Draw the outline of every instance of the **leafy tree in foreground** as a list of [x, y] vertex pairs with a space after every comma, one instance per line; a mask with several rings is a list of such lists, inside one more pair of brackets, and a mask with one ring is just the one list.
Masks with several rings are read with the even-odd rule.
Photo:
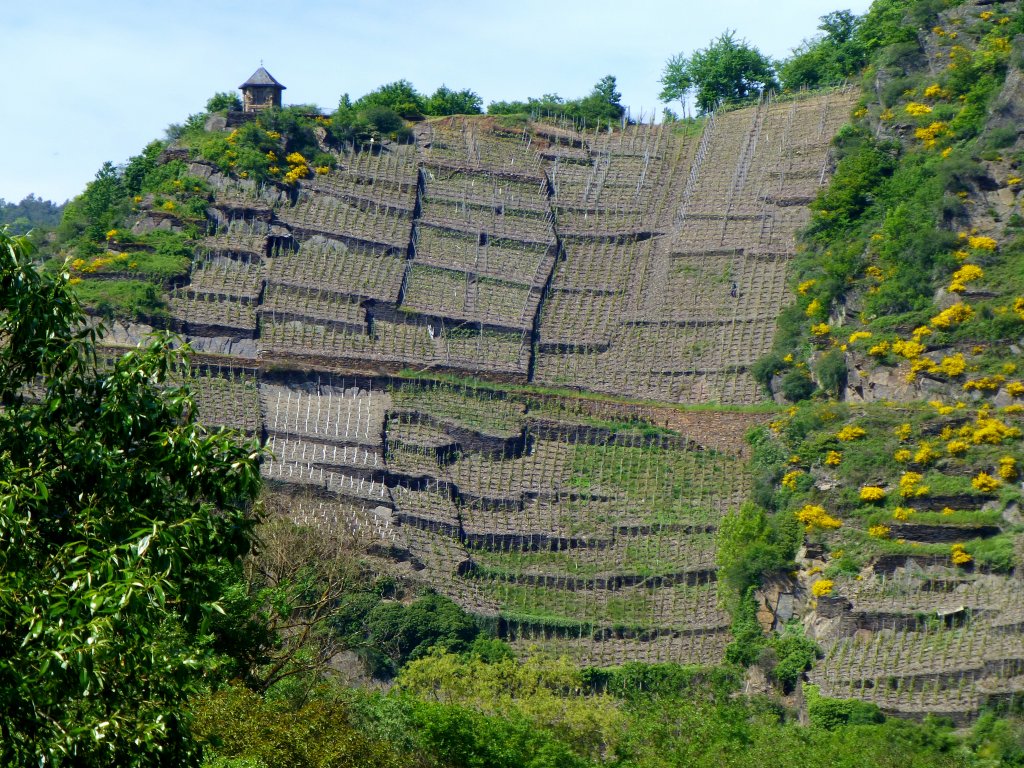
[[0, 229], [0, 698], [0, 765], [190, 765], [199, 757], [181, 708], [185, 698], [198, 691], [213, 659], [206, 636], [208, 618], [219, 609], [220, 571], [237, 563], [249, 549], [252, 520], [246, 511], [259, 486], [256, 448], [225, 433], [208, 434], [195, 422], [193, 404], [186, 389], [167, 386], [179, 357], [167, 335], [105, 367], [97, 362], [97, 336], [68, 287], [68, 275], [47, 276], [33, 269], [27, 242]]
[[766, 89], [777, 87], [773, 62], [745, 41], [737, 41], [734, 31], [726, 30], [705, 49], [695, 51], [689, 58], [679, 53], [667, 61], [660, 83], [664, 86], [659, 97], [666, 102], [677, 100], [683, 105], [692, 91], [700, 113], [709, 112], [719, 100], [739, 100], [756, 96]]

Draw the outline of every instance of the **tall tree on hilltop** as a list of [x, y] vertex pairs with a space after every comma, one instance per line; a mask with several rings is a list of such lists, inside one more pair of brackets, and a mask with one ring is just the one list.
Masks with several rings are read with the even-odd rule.
[[689, 58], [680, 53], [670, 58], [667, 62], [660, 82], [663, 87], [659, 97], [666, 102], [677, 100], [684, 104], [691, 91], [700, 113], [711, 111], [720, 100], [740, 100], [759, 95], [764, 90], [777, 87], [774, 66], [770, 59], [743, 40], [736, 40], [734, 31], [726, 30], [705, 49], [697, 50]]

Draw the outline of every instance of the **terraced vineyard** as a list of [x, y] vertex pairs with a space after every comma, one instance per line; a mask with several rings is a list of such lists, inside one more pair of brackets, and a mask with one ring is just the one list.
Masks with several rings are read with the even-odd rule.
[[[445, 118], [416, 125], [415, 144], [339, 155], [336, 170], [301, 181], [292, 192], [229, 176], [191, 157], [188, 171], [214, 188], [209, 233], [201, 242], [188, 279], [168, 296], [172, 318], [200, 355], [192, 377], [203, 419], [260, 434], [275, 456], [262, 466], [266, 479], [294, 497], [293, 516], [301, 522], [362, 530], [375, 539], [406, 577], [433, 587], [496, 625], [518, 648], [547, 644], [587, 663], [612, 664], [634, 659], [711, 663], [721, 661], [731, 621], [716, 599], [715, 533], [720, 519], [749, 493], [742, 432], [765, 419], [756, 413], [682, 413], [672, 408], [549, 396], [484, 384], [468, 388], [430, 379], [440, 371], [678, 403], [754, 404], [762, 399], [746, 368], [770, 345], [775, 316], [785, 300], [786, 265], [809, 198], [826, 178], [830, 137], [847, 118], [855, 93], [841, 90], [718, 114], [695, 136], [648, 124], [592, 133], [541, 123], [509, 128], [491, 118]], [[421, 375], [391, 378], [403, 368]]]
[[[694, 136], [647, 124], [586, 133], [546, 123], [505, 124], [486, 117], [436, 119], [414, 127], [415, 143], [337, 154], [337, 167], [286, 188], [228, 176], [182, 150], [169, 151], [215, 191], [189, 277], [167, 293], [172, 323], [197, 350], [191, 377], [202, 419], [259, 435], [274, 454], [262, 471], [272, 488], [289, 496], [293, 519], [306, 525], [344, 527], [374, 543], [371, 550], [401, 578], [435, 589], [488, 621], [521, 652], [539, 644], [587, 664], [612, 665], [632, 660], [719, 663], [732, 634], [717, 594], [716, 537], [719, 524], [751, 491], [744, 432], [771, 419], [756, 409], [687, 410], [678, 405], [756, 406], [764, 397], [749, 368], [771, 348], [777, 316], [791, 298], [787, 288], [797, 232], [810, 218], [807, 205], [829, 178], [829, 141], [849, 116], [857, 93], [841, 88], [714, 114]], [[915, 716], [930, 712], [969, 717], [991, 699], [1019, 695], [1024, 679], [1018, 584], [1003, 576], [902, 562], [864, 574], [844, 596], [820, 601], [826, 655], [810, 675], [827, 696], [868, 698], [889, 711]], [[117, 328], [111, 343], [130, 344], [144, 327]]]

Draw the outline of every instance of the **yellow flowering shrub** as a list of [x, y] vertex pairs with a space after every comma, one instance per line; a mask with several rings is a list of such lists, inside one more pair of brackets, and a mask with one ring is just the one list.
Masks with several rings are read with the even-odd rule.
[[818, 579], [812, 586], [812, 595], [817, 598], [831, 595], [834, 587], [834, 581], [827, 579]]
[[965, 551], [963, 544], [956, 543], [951, 546], [951, 560], [954, 565], [964, 565], [971, 562], [973, 560], [972, 556]]
[[809, 290], [816, 285], [818, 281], [815, 279], [810, 279], [800, 283], [797, 287], [797, 292], [801, 295], [806, 295]]
[[890, 344], [886, 341], [882, 341], [870, 347], [868, 351], [869, 355], [881, 357], [887, 354], [890, 350]]
[[905, 498], [912, 498], [924, 496], [928, 494], [929, 490], [928, 486], [922, 485], [923, 475], [916, 472], [905, 472], [901, 477], [899, 483], [899, 491], [901, 496]]
[[949, 441], [946, 446], [946, 449], [949, 454], [953, 456], [962, 456], [969, 450], [969, 444], [965, 441], [961, 439], [955, 439]]
[[887, 108], [881, 113], [880, 112], [879, 119], [882, 121], [890, 121], [895, 117], [894, 113], [891, 109]]
[[802, 470], [796, 469], [785, 474], [781, 481], [782, 486], [790, 490], [796, 491], [797, 487], [797, 479], [804, 474]]
[[891, 528], [888, 526], [879, 524], [868, 527], [868, 535], [874, 538], [888, 538], [891, 532]]
[[292, 152], [285, 157], [286, 161], [291, 165], [306, 165], [307, 163], [306, 159], [301, 153], [297, 152]]
[[893, 428], [894, 435], [901, 441], [907, 440], [912, 435], [912, 426], [908, 423], [902, 423]]
[[953, 274], [951, 282], [948, 289], [951, 292], [963, 292], [966, 288], [967, 283], [981, 278], [985, 275], [982, 268], [973, 264], [964, 264]]
[[959, 376], [966, 370], [967, 364], [965, 359], [962, 353], [956, 353], [953, 355], [944, 357], [932, 370], [934, 372], [940, 372], [952, 378]]
[[1005, 376], [1001, 374], [995, 374], [995, 375], [983, 377], [966, 381], [962, 386], [965, 391], [972, 391], [972, 390], [992, 392], [998, 390], [1005, 380]]
[[1024, 297], [1017, 297], [1014, 302], [1013, 309], [1020, 319], [1024, 320]]
[[820, 337], [828, 335], [832, 329], [828, 323], [823, 322], [818, 324], [812, 325], [810, 331], [813, 336]]
[[986, 416], [977, 418], [976, 428], [966, 427], [972, 442], [976, 444], [987, 444], [998, 445], [1006, 440], [1019, 438], [1021, 434], [1021, 429], [1006, 424], [995, 418]]
[[892, 343], [892, 351], [896, 354], [909, 360], [919, 357], [927, 349], [924, 345], [917, 341], [911, 340], [897, 340]]
[[966, 321], [973, 317], [974, 313], [973, 309], [968, 305], [961, 302], [954, 305], [942, 311], [930, 320], [930, 324], [934, 327], [941, 328], [948, 328], [952, 326]]
[[987, 472], [982, 471], [972, 479], [971, 483], [974, 488], [984, 493], [990, 493], [994, 492], [1002, 485], [1002, 481], [998, 478], [988, 474]]
[[324, 175], [328, 174], [330, 170], [329, 166], [317, 166], [315, 169], [315, 173], [318, 175]]
[[1017, 381], [1009, 382], [1005, 387], [1005, 391], [1010, 395], [1014, 397], [1019, 397], [1024, 396], [1024, 383]]
[[893, 453], [893, 459], [897, 462], [901, 463], [905, 463], [911, 460], [913, 454], [910, 450], [906, 449], [899, 449]]
[[822, 311], [822, 306], [819, 300], [817, 298], [813, 299], [805, 310], [805, 315], [812, 318], [818, 316]]
[[987, 236], [982, 236], [974, 235], [969, 237], [968, 242], [969, 246], [974, 249], [985, 250], [991, 251], [996, 249], [997, 245], [997, 241], [991, 237]]
[[866, 435], [866, 431], [862, 427], [854, 425], [848, 425], [840, 429], [836, 436], [837, 439], [844, 442], [850, 442], [861, 438]]
[[915, 117], [922, 116], [932, 113], [932, 108], [926, 104], [915, 102], [909, 102], [905, 107], [906, 113]]
[[924, 442], [914, 455], [914, 459], [915, 463], [926, 466], [932, 463], [939, 458], [941, 458], [941, 454], [932, 447], [930, 443]]
[[907, 521], [915, 512], [914, 508], [898, 506], [893, 511], [893, 518], [899, 521]]
[[808, 504], [795, 513], [798, 520], [805, 525], [807, 533], [817, 529], [826, 530], [839, 528], [842, 524], [840, 520], [828, 514], [823, 506]]
[[927, 98], [948, 98], [950, 94], [937, 83], [934, 83], [923, 90], [923, 96]]
[[837, 466], [841, 463], [842, 455], [839, 451], [829, 450], [824, 460], [824, 464], [828, 466]]
[[924, 142], [925, 147], [932, 148], [937, 144], [937, 137], [943, 134], [947, 131], [947, 123], [935, 121], [926, 127], [917, 128], [915, 131], [915, 137]]
[[295, 165], [285, 175], [283, 178], [284, 183], [289, 184], [296, 183], [299, 179], [307, 177], [309, 174], [309, 168], [305, 165]]
[[1004, 456], [999, 459], [998, 473], [1001, 479], [1008, 481], [1012, 481], [1016, 480], [1019, 474], [1017, 466], [1017, 462], [1015, 458], [1011, 456]]
[[860, 489], [859, 497], [863, 501], [873, 502], [885, 500], [886, 495], [885, 489], [877, 486], [865, 486]]
[[849, 336], [848, 343], [853, 344], [860, 340], [864, 339], [868, 339], [872, 337], [872, 333], [867, 331], [856, 331]]
[[1020, 404], [1011, 404], [1001, 409], [1002, 413], [1010, 415], [1015, 415], [1024, 413], [1024, 405]]

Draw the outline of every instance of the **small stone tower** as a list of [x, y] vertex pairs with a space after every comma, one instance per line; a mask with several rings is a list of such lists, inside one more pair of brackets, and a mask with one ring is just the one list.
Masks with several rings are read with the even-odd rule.
[[254, 112], [275, 107], [279, 109], [282, 105], [282, 92], [285, 88], [266, 69], [261, 66], [239, 87], [243, 96], [243, 112]]

